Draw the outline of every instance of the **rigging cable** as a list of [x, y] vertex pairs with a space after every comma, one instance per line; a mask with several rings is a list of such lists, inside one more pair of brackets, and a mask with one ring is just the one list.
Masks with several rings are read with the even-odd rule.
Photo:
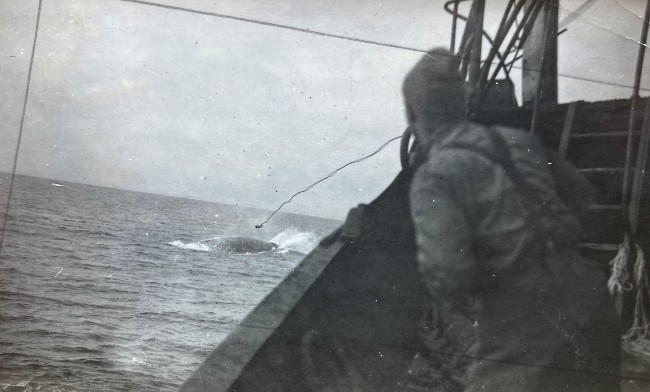
[[[427, 50], [410, 47], [371, 40], [356, 38], [343, 35], [328, 33], [309, 29], [269, 22], [253, 19], [218, 13], [156, 3], [148, 1], [138, 0], [118, 0], [123, 2], [143, 5], [196, 14], [203, 15], [261, 25], [294, 31], [320, 36], [385, 47], [421, 53], [427, 53]], [[617, 87], [629, 88], [633, 86], [624, 84], [594, 79], [576, 75], [565, 74], [557, 73], [561, 77]], [[650, 88], [641, 88], [641, 90], [650, 92]], [[523, 69], [523, 67], [513, 66], [512, 68], [519, 69]], [[564, 9], [560, 10], [570, 12]]]
[[577, 19], [579, 19], [587, 23], [600, 28], [608, 31], [613, 34], [634, 42], [645, 47], [649, 46], [645, 43], [637, 40], [632, 37], [626, 35], [606, 26], [607, 25], [600, 24], [594, 21], [580, 15], [578, 13], [581, 7], [575, 11], [571, 11], [557, 5], [553, 4], [554, 7], [558, 8], [559, 11], [567, 12], [571, 17], [573, 15]]
[[585, 2], [573, 11], [569, 11], [565, 10], [570, 14], [567, 16], [558, 23], [558, 30], [561, 30], [567, 27], [571, 23], [579, 16], [583, 14], [596, 3], [597, 0], [585, 0]]
[[371, 157], [377, 154], [389, 144], [394, 141], [398, 139], [402, 138], [403, 134], [390, 139], [383, 144], [376, 150], [372, 153], [347, 163], [328, 174], [328, 175], [313, 183], [306, 188], [298, 192], [293, 195], [286, 201], [281, 204], [277, 209], [273, 211], [267, 219], [263, 223], [254, 226], [257, 228], [261, 228], [265, 224], [285, 205], [289, 203], [298, 195], [306, 192], [316, 185], [324, 181], [333, 176], [338, 172], [348, 166], [362, 161]]
[[8, 193], [3, 219], [2, 231], [0, 233], [0, 256], [4, 245], [4, 241], [7, 225], [11, 200], [12, 196], [18, 158], [24, 125], [30, 87], [36, 46], [40, 22], [42, 6], [42, 0], [39, 0], [35, 30], [27, 77], [27, 83], [25, 92], [20, 125], [13, 163]]
[[[468, 22], [468, 17], [461, 14], [457, 12], [457, 8], [460, 3], [468, 0], [448, 0], [443, 6], [444, 10], [448, 13], [454, 16], [454, 20], [459, 19], [465, 22]], [[492, 46], [494, 45], [494, 41], [492, 37], [483, 29], [481, 29], [482, 35], [488, 42]], [[501, 60], [503, 55], [500, 52], [496, 51], [496, 56]], [[454, 52], [453, 48], [455, 45], [455, 31], [453, 33], [454, 37], [453, 39], [454, 45], [452, 45], [452, 52]], [[454, 6], [454, 10], [449, 9], [449, 6], [453, 4]], [[507, 77], [509, 77], [509, 71], [505, 71]], [[455, 26], [452, 28], [455, 30]], [[507, 58], [508, 53], [506, 53]]]
[[614, 0], [619, 6], [628, 11], [642, 20], [645, 21], [644, 17], [639, 14], [638, 14], [635, 12], [630, 8], [624, 4], [619, 1], [621, 0]]

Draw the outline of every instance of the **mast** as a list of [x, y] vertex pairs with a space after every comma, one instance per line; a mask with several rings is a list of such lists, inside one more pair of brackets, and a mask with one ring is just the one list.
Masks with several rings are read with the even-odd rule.
[[[558, 57], [557, 44], [559, 0], [545, 0], [544, 9], [536, 18], [529, 36], [523, 46], [522, 94], [523, 105], [542, 103], [557, 104], [557, 67]], [[538, 0], [529, 0], [526, 7], [531, 9]]]

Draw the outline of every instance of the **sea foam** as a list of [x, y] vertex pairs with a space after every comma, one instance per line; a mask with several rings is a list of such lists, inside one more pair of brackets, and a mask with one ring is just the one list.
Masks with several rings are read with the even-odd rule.
[[295, 228], [291, 227], [284, 230], [268, 241], [277, 244], [279, 249], [299, 252], [304, 254], [308, 253], [316, 247], [320, 239], [315, 233], [306, 231], [300, 231]]
[[210, 252], [213, 248], [208, 245], [204, 244], [200, 242], [195, 242], [185, 243], [181, 241], [177, 240], [169, 242], [168, 243], [168, 244], [182, 249], [186, 249], [199, 251]]

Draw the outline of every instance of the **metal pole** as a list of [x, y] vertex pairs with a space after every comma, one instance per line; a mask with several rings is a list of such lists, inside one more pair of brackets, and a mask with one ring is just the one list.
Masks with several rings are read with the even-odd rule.
[[472, 37], [470, 60], [469, 58], [468, 80], [470, 87], [474, 92], [479, 81], [481, 70], [481, 64], [483, 29], [485, 0], [475, 0], [475, 22], [474, 33]]
[[632, 184], [631, 199], [629, 211], [631, 228], [632, 232], [636, 234], [636, 230], [638, 225], [642, 194], [643, 192], [645, 176], [646, 175], [645, 170], [647, 166], [648, 158], [648, 150], [650, 146], [650, 99], [645, 99], [645, 107], [641, 133], [637, 155], [636, 169], [634, 174], [634, 178]]
[[[640, 101], [639, 93], [647, 39], [650, 16], [650, 0], [647, 0], [640, 41], [635, 70], [635, 77], [631, 105], [629, 123], [625, 165], [622, 195], [622, 204], [625, 215], [625, 219], [629, 219], [628, 212], [628, 207], [630, 200], [630, 178], [633, 144], [633, 134], [637, 126], [636, 113]], [[641, 168], [636, 169], [641, 171]]]
[[537, 124], [537, 120], [539, 113], [539, 106], [543, 96], [544, 88], [544, 72], [548, 58], [549, 51], [551, 47], [551, 42], [557, 39], [551, 35], [558, 33], [553, 31], [554, 24], [553, 18], [549, 17], [549, 13], [548, 13], [553, 5], [550, 0], [545, 3], [545, 10], [547, 13], [544, 23], [544, 29], [542, 43], [543, 52], [542, 53], [540, 68], [541, 71], [539, 77], [533, 104], [533, 110], [530, 129], [531, 134], [535, 133]]
[[460, 0], [456, 0], [454, 3], [453, 15], [452, 24], [452, 31], [450, 47], [450, 51], [453, 53], [455, 52], [456, 30], [457, 30], [458, 10]]
[[[630, 201], [630, 177], [632, 157], [633, 141], [633, 133], [637, 126], [636, 117], [636, 111], [638, 107], [640, 98], [639, 93], [645, 50], [645, 44], [647, 40], [648, 24], [650, 17], [650, 0], [647, 0], [640, 41], [635, 71], [635, 78], [631, 103], [627, 145], [621, 205], [627, 233], [624, 241], [628, 241], [629, 249], [629, 258], [627, 261], [627, 266], [628, 270], [632, 270], [635, 261], [637, 257], [637, 251], [635, 235], [631, 226], [630, 219], [631, 219], [629, 207]], [[634, 305], [635, 298], [634, 294], [639, 288], [635, 286], [635, 281], [631, 278], [632, 290], [624, 292], [621, 319], [621, 325], [624, 330], [628, 330], [634, 323]], [[637, 167], [637, 170], [642, 170], [642, 168]]]

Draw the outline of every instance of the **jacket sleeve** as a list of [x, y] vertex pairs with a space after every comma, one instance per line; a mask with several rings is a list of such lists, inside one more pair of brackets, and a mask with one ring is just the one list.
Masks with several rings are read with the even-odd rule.
[[[460, 198], [462, 191], [457, 185], [457, 178], [444, 174], [444, 168], [432, 161], [428, 161], [419, 167], [411, 183], [410, 194], [411, 213], [415, 231], [418, 264], [421, 276], [433, 297], [442, 297], [453, 302], [459, 301], [466, 297], [473, 283], [477, 267], [472, 248], [472, 236], [470, 226]], [[437, 161], [444, 164], [450, 162], [443, 159]]]

